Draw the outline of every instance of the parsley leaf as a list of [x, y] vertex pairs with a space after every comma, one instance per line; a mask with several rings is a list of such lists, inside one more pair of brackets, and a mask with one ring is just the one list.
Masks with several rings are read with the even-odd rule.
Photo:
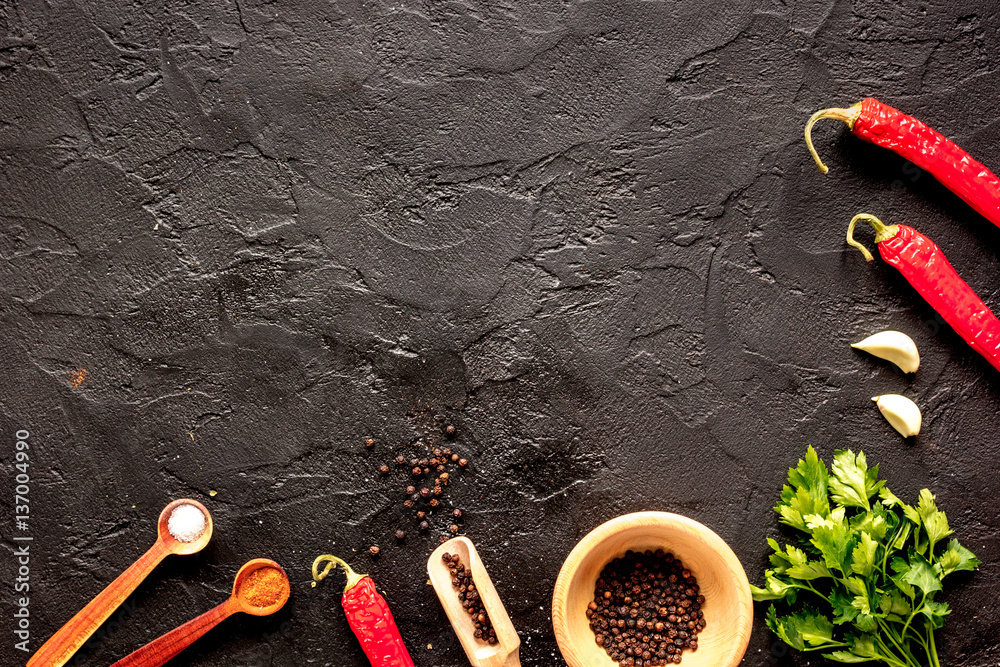
[[878, 465], [868, 470], [866, 457], [863, 451], [856, 455], [850, 450], [837, 450], [834, 455], [834, 462], [831, 468], [832, 474], [829, 485], [832, 500], [845, 507], [858, 507], [871, 510], [870, 498], [874, 495], [884, 486], [885, 482], [877, 480], [878, 472]]
[[825, 463], [819, 459], [813, 447], [809, 446], [805, 457], [799, 462], [797, 467], [789, 469], [788, 484], [783, 487], [780, 500], [775, 509], [781, 517], [781, 521], [803, 531], [807, 530], [805, 518], [810, 515], [828, 516], [830, 512], [828, 493], [828, 473]]
[[980, 565], [980, 560], [970, 551], [961, 545], [956, 539], [952, 539], [947, 548], [938, 559], [938, 563], [942, 566], [942, 576], [946, 576], [952, 572], [964, 570], [969, 571], [973, 570]]

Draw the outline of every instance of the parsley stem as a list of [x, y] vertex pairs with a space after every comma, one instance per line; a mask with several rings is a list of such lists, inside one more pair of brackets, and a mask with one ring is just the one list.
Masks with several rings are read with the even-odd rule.
[[940, 667], [939, 656], [938, 658], [934, 637], [934, 629], [931, 623], [927, 623], [926, 627], [929, 643], [929, 647], [927, 650], [928, 656], [931, 658], [933, 667]]
[[882, 619], [877, 619], [878, 624], [896, 647], [899, 651], [905, 655], [909, 653], [906, 648], [902, 645], [903, 639], [901, 638], [897, 638], [890, 625]]
[[890, 647], [885, 644], [881, 637], [875, 635], [875, 640], [883, 652], [883, 658], [887, 660], [892, 659], [895, 663], [904, 667], [919, 667], [908, 651], [904, 649], [900, 649], [902, 656], [902, 660], [896, 655]]
[[913, 619], [925, 604], [927, 593], [923, 592], [920, 605], [914, 607], [912, 611], [904, 625], [901, 635], [905, 637], [907, 631]]

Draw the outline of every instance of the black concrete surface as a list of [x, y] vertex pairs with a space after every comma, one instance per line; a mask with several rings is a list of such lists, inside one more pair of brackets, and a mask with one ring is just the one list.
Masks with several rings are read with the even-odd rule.
[[[826, 457], [840, 447], [863, 448], [905, 499], [931, 487], [961, 540], [982, 558], [983, 566], [944, 595], [954, 611], [939, 640], [944, 665], [977, 667], [1000, 662], [998, 475], [1000, 376], [939, 321], [898, 274], [881, 262], [870, 266], [842, 240], [851, 215], [863, 211], [916, 226], [935, 240], [991, 307], [1000, 308], [1000, 232], [927, 175], [828, 121], [814, 135], [832, 173], [821, 176], [806, 153], [801, 129], [810, 112], [872, 95], [926, 120], [994, 169], [1000, 168], [1000, 9], [995, 2], [841, 0], [728, 2], [398, 0], [175, 2], [27, 0], [0, 4], [0, 418], [3, 664], [23, 664], [27, 655], [14, 650], [14, 535], [29, 536], [32, 651], [152, 543], [158, 511], [172, 498], [197, 497], [213, 511], [217, 535], [202, 555], [166, 560], [72, 664], [106, 665], [226, 597], [238, 566], [258, 555], [278, 559], [293, 577], [293, 600], [277, 617], [230, 619], [171, 664], [185, 666], [367, 665], [339, 609], [340, 576], [312, 590], [308, 566], [319, 552], [342, 554], [380, 582], [419, 667], [467, 664], [426, 579], [423, 562], [447, 526], [439, 512], [425, 537], [401, 506], [402, 473], [379, 477], [378, 465], [446, 422], [457, 425], [456, 448], [473, 461], [448, 489], [445, 506], [465, 510], [464, 532], [478, 544], [523, 639], [524, 666], [562, 665], [551, 629], [549, 595], [561, 562], [579, 538], [606, 519], [635, 510], [670, 510], [698, 519], [726, 539], [757, 583], [766, 564], [765, 537], [780, 534], [771, 509], [788, 468], [812, 442]], [[847, 345], [886, 327], [903, 330], [917, 340], [924, 364], [911, 378]], [[896, 436], [869, 399], [892, 391], [912, 396], [924, 410], [924, 432], [911, 443]], [[31, 432], [29, 530], [13, 529], [14, 449], [18, 429]], [[822, 661], [787, 654], [758, 620], [744, 665], [806, 665]]]

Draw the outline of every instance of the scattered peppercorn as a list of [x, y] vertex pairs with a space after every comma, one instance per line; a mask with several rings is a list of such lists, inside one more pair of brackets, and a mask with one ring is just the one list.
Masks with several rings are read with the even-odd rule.
[[[464, 468], [468, 466], [469, 461], [461, 457], [450, 448], [441, 446], [432, 431], [428, 430], [425, 437], [416, 440], [408, 445], [410, 450], [392, 456], [377, 468], [380, 475], [392, 475], [392, 463], [410, 472], [412, 476], [405, 484], [406, 497], [403, 503], [405, 509], [415, 511], [422, 533], [431, 529], [424, 509], [441, 508], [450, 514], [453, 522], [460, 522], [462, 514], [460, 510], [451, 511], [447, 506], [442, 506], [446, 496], [445, 491], [451, 478], [450, 468], [454, 465]], [[446, 425], [443, 432], [450, 437], [457, 435], [454, 425]], [[442, 429], [443, 416], [433, 416], [434, 428]], [[447, 528], [454, 535], [458, 530], [458, 523], [452, 523]], [[398, 540], [402, 541], [406, 534], [399, 529], [396, 533]], [[364, 443], [369, 447], [374, 446], [374, 438], [367, 438]], [[420, 479], [426, 475], [427, 479]]]
[[635, 552], [631, 551], [607, 564], [596, 582], [594, 600], [589, 603], [586, 613], [595, 636], [595, 643], [603, 647], [611, 659], [622, 665], [650, 667], [669, 664], [680, 664], [683, 649], [696, 650], [698, 645], [697, 635], [706, 625], [701, 609], [704, 599], [695, 578], [673, 555], [662, 550]]
[[380, 555], [380, 550], [378, 546], [371, 546], [369, 550], [369, 552], [372, 557], [376, 557]]
[[405, 539], [405, 532], [402, 530], [397, 530], [395, 533], [395, 538], [400, 541]]
[[[485, 643], [492, 645], [497, 643], [496, 633], [483, 604], [470, 572], [462, 563], [459, 556], [446, 553], [441, 556], [447, 567], [452, 578], [452, 584], [458, 593], [458, 597], [474, 624], [474, 636]], [[449, 529], [453, 533], [457, 531], [458, 526], [452, 525]]]
[[463, 515], [463, 514], [461, 510], [457, 508], [453, 510], [451, 514], [454, 519], [461, 519]]

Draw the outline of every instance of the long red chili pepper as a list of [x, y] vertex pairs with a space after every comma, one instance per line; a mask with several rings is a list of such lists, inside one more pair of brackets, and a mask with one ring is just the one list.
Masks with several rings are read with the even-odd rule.
[[862, 220], [869, 222], [876, 231], [876, 241], [881, 257], [900, 271], [908, 281], [957, 333], [996, 368], [1000, 371], [1000, 321], [971, 288], [958, 274], [935, 243], [911, 227], [903, 225], [886, 225], [870, 214], [858, 214], [851, 220], [847, 234], [847, 243], [862, 251], [867, 261], [872, 262], [873, 258], [868, 249], [852, 238], [857, 221]]
[[826, 118], [841, 120], [860, 138], [894, 151], [922, 169], [926, 170], [990, 221], [1000, 227], [1000, 178], [953, 142], [917, 119], [869, 97], [847, 109], [833, 108], [815, 112], [806, 124], [805, 137], [810, 152], [822, 172], [826, 173], [828, 169], [818, 156], [811, 139], [811, 129], [816, 121]]
[[[373, 667], [415, 667], [405, 646], [387, 603], [377, 590], [374, 582], [369, 576], [356, 573], [346, 562], [332, 555], [321, 555], [315, 559], [312, 568], [314, 581], [320, 581], [334, 568], [340, 565], [348, 578], [341, 601], [349, 624]], [[321, 572], [318, 567], [325, 562], [327, 566]]]

